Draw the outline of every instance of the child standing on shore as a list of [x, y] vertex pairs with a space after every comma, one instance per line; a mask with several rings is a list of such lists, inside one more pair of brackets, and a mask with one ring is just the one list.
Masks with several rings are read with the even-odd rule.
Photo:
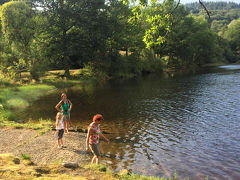
[[63, 122], [62, 113], [58, 112], [56, 116], [56, 129], [58, 141], [58, 148], [62, 148], [63, 146], [63, 141], [62, 137], [63, 139], [64, 129]]
[[88, 132], [86, 140], [86, 151], [89, 152], [89, 146], [94, 156], [92, 160], [92, 163], [96, 163], [96, 164], [100, 163], [101, 157], [100, 149], [99, 144], [99, 138], [101, 137], [105, 139], [108, 143], [110, 143], [109, 139], [106, 138], [100, 131], [100, 124], [102, 123], [103, 119], [102, 115], [98, 114], [93, 117], [93, 122], [89, 125]]
[[64, 131], [67, 135], [69, 132], [70, 116], [70, 112], [72, 108], [72, 104], [70, 100], [67, 97], [66, 93], [62, 93], [61, 98], [62, 98], [60, 102], [57, 104], [55, 108], [60, 112], [62, 112], [63, 121], [64, 125]]

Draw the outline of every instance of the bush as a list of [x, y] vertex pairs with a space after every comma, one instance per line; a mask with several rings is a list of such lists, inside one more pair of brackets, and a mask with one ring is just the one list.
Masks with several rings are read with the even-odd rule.
[[88, 62], [88, 63], [84, 65], [84, 68], [88, 70], [88, 72], [87, 70], [89, 76], [93, 77], [100, 80], [106, 80], [110, 78], [109, 75], [109, 73], [110, 63], [102, 61], [95, 61], [93, 62]]
[[119, 56], [112, 60], [111, 69], [111, 74], [113, 77], [122, 78], [129, 78], [134, 77], [140, 74], [141, 74], [142, 70], [142, 66], [141, 62], [138, 57], [133, 54], [132, 54], [128, 56]]
[[145, 73], [160, 72], [162, 72], [165, 65], [164, 60], [155, 54], [153, 50], [148, 50], [146, 49], [141, 52], [142, 71]]
[[15, 117], [13, 113], [7, 110], [0, 109], [0, 121], [5, 121], [3, 120], [11, 121], [15, 119]]

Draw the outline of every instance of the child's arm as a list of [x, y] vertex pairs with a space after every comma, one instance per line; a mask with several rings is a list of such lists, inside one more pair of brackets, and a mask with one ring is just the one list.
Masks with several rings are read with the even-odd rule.
[[108, 143], [109, 145], [110, 141], [110, 140], [105, 137], [102, 133], [100, 133], [100, 137], [104, 138]]
[[58, 132], [59, 121], [57, 117], [56, 120], [56, 129]]
[[89, 141], [91, 128], [88, 128], [88, 131], [86, 141], [86, 150], [88, 153], [89, 149]]

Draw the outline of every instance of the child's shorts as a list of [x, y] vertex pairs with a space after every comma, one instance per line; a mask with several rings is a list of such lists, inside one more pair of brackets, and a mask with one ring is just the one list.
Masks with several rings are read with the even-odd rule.
[[60, 139], [62, 138], [64, 133], [64, 129], [59, 129], [59, 131], [57, 135], [57, 138]]
[[92, 152], [95, 156], [101, 156], [100, 150], [99, 143], [97, 144], [89, 144], [90, 148]]

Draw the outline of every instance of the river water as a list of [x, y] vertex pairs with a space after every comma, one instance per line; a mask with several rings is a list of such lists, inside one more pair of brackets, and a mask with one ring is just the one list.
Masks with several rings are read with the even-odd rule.
[[240, 65], [233, 65], [229, 66], [221, 66], [215, 69], [198, 74], [190, 75], [160, 75], [148, 76], [136, 79], [119, 81], [112, 81], [101, 84], [97, 84], [91, 83], [60, 90], [41, 98], [25, 111], [25, 116], [32, 119], [45, 118], [50, 118], [54, 120], [55, 112], [54, 107], [60, 99], [60, 95], [62, 91], [66, 91], [73, 104], [71, 115], [72, 126], [77, 126], [81, 128], [86, 129], [91, 120], [92, 116], [97, 113], [103, 114], [104, 118], [104, 122], [101, 126], [101, 130], [111, 133], [105, 135], [111, 139], [111, 145], [101, 141], [101, 146], [104, 162], [117, 171], [124, 168], [131, 170], [133, 172], [148, 175], [170, 177], [176, 172], [179, 178], [204, 179], [207, 177], [210, 179], [240, 179], [240, 102]]

